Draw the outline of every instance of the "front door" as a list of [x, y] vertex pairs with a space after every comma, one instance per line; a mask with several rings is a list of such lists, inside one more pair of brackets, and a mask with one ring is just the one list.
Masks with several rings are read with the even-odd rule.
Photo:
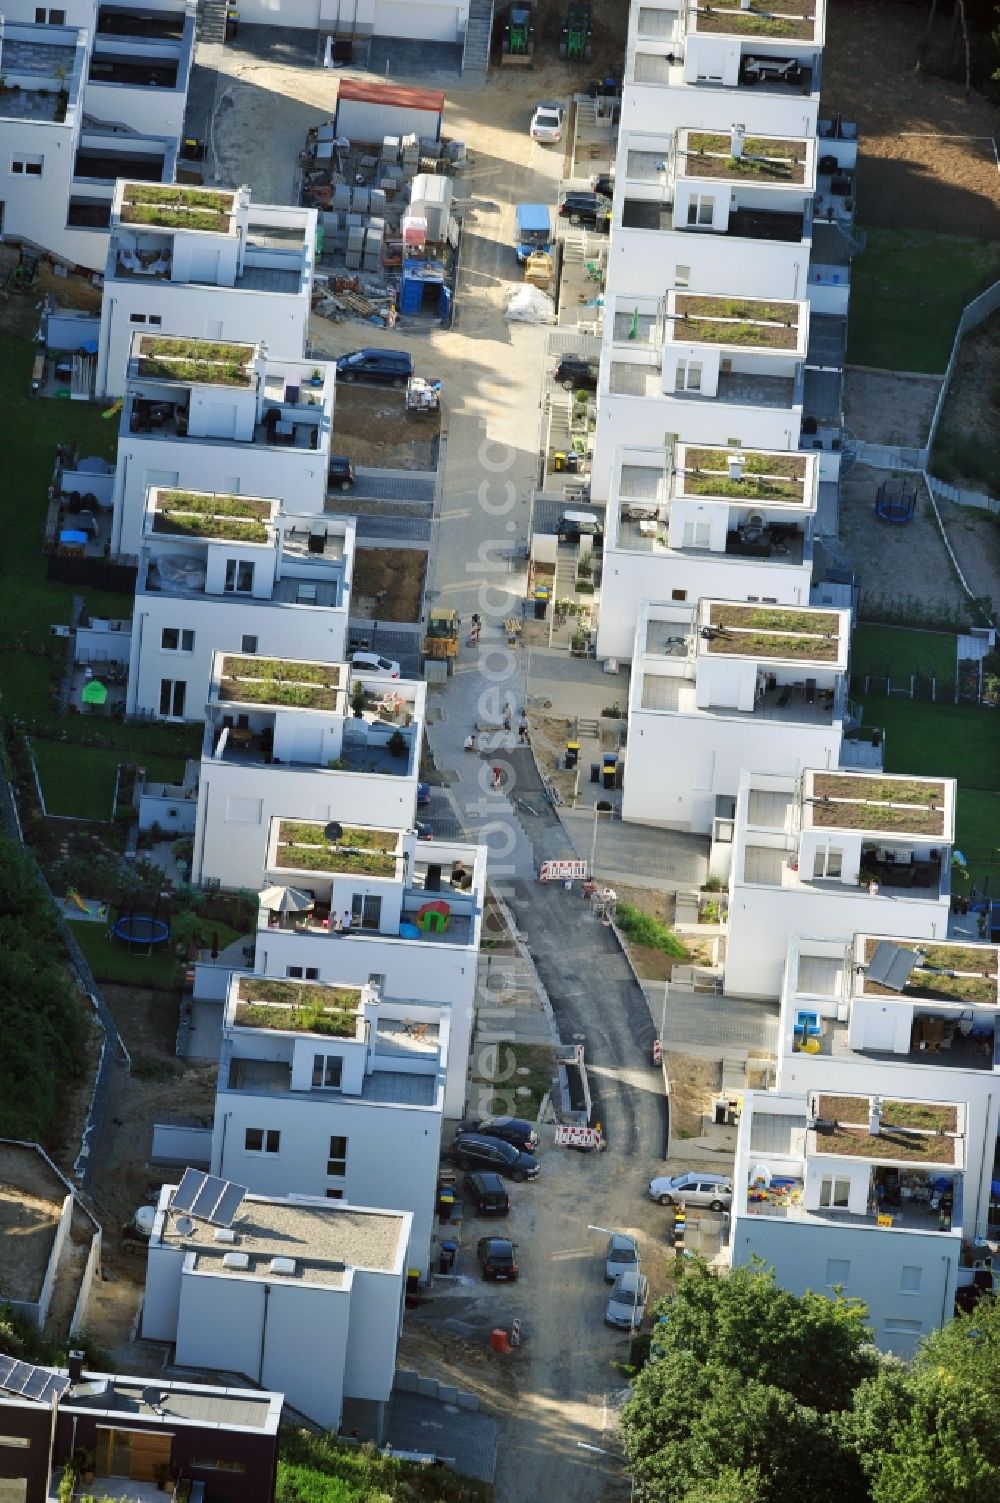
[[121, 1477], [137, 1481], [156, 1481], [156, 1469], [162, 1465], [169, 1465], [171, 1457], [171, 1436], [148, 1431], [133, 1431], [109, 1428], [99, 1430], [96, 1460], [98, 1476]]

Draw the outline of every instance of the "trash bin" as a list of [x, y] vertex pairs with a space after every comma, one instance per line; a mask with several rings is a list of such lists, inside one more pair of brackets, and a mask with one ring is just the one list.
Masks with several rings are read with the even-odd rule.
[[454, 1240], [441, 1243], [439, 1255], [439, 1273], [444, 1274], [450, 1274], [453, 1269], [457, 1255], [458, 1245]]
[[600, 785], [601, 771], [601, 766], [599, 762], [590, 763], [590, 783]]
[[408, 1295], [414, 1295], [419, 1292], [420, 1276], [420, 1270], [411, 1268], [407, 1270], [407, 1276], [406, 1291]]
[[575, 741], [567, 741], [565, 745], [565, 770], [572, 770], [577, 767], [579, 759], [580, 743]]
[[450, 1220], [454, 1206], [455, 1196], [453, 1191], [449, 1189], [441, 1189], [438, 1193], [438, 1201], [437, 1208], [439, 1222], [446, 1222]]
[[602, 770], [603, 785], [605, 789], [614, 789], [616, 781], [617, 764], [618, 760], [616, 756], [607, 756], [603, 759]]
[[544, 621], [546, 616], [547, 604], [547, 598], [543, 596], [541, 597], [536, 596], [534, 602], [534, 620]]

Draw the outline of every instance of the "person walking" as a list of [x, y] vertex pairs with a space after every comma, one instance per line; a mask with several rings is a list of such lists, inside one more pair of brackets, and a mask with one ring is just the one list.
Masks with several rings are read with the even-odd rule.
[[502, 784], [503, 776], [502, 769], [498, 766], [494, 766], [492, 770], [493, 787], [493, 791], [502, 791]]
[[506, 732], [510, 732], [512, 727], [512, 714], [510, 705], [508, 704], [505, 708], [503, 714], [503, 727]]
[[522, 712], [519, 721], [518, 731], [519, 735], [519, 740], [521, 744], [528, 744], [529, 738], [529, 723], [526, 715]]

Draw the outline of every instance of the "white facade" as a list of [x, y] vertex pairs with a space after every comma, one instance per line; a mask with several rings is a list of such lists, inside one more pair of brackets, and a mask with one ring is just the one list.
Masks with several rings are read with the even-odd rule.
[[[710, 834], [722, 800], [735, 801], [744, 769], [782, 773], [796, 779], [806, 767], [838, 766], [845, 713], [850, 612], [795, 611], [797, 637], [777, 630], [751, 633], [746, 628], [726, 627], [723, 638], [713, 622], [720, 611], [728, 621], [738, 614], [724, 602], [702, 600], [696, 607], [644, 601], [639, 611], [629, 699], [627, 752], [622, 810], [624, 819]], [[746, 621], [786, 620], [790, 614], [745, 607]], [[814, 659], [803, 654], [804, 630], [815, 632]], [[741, 634], [754, 644], [743, 648]]]
[[[212, 1146], [212, 1171], [263, 1195], [294, 1194], [341, 1199], [351, 1204], [381, 1203], [408, 1212], [412, 1218], [406, 1266], [429, 1271], [450, 1030], [450, 1010], [409, 1001], [385, 1001], [374, 988], [263, 979], [233, 975], [225, 1014]], [[357, 1012], [357, 1032], [346, 1037], [279, 1026], [300, 996], [302, 1008], [320, 1008], [328, 998]], [[281, 1001], [246, 1006], [260, 992]], [[257, 1020], [270, 1017], [279, 1021], [262, 1026]]]
[[[340, 663], [345, 657], [355, 526], [353, 519], [285, 516], [277, 502], [251, 497], [216, 496], [153, 487], [149, 492], [137, 588], [126, 712], [159, 718], [201, 720], [210, 692], [214, 653], [257, 654], [263, 659], [307, 658], [320, 663]], [[199, 518], [204, 515], [208, 537], [199, 536]]]
[[142, 1329], [143, 1338], [174, 1343], [178, 1365], [240, 1372], [283, 1393], [290, 1404], [326, 1429], [338, 1430], [344, 1399], [364, 1400], [377, 1406], [386, 1405], [391, 1391], [402, 1318], [410, 1218], [406, 1212], [360, 1209], [318, 1198], [247, 1196], [230, 1231], [220, 1232], [207, 1222], [177, 1214], [170, 1205], [176, 1186], [162, 1187], [148, 1258]]
[[734, 820], [717, 820], [709, 867], [730, 886], [725, 989], [735, 995], [778, 997], [789, 940], [794, 933], [846, 941], [860, 931], [944, 942], [949, 933], [951, 847], [954, 839], [955, 780], [807, 770], [800, 777], [744, 772], [741, 776]]
[[[126, 201], [136, 188], [148, 198], [149, 184], [117, 183], [103, 293], [96, 384], [99, 396], [122, 395], [133, 333], [144, 328], [160, 334], [263, 344], [272, 356], [301, 359], [306, 344], [318, 214], [312, 209], [253, 204], [247, 187], [230, 194], [211, 190], [212, 200], [229, 203], [215, 230], [185, 227], [186, 217], [196, 224], [205, 190], [174, 187], [164, 190], [161, 223], [128, 223], [131, 207]], [[155, 216], [155, 208], [144, 202], [142, 211]]]
[[[370, 680], [368, 705], [359, 718], [348, 707], [348, 670], [321, 664], [306, 665], [297, 679], [295, 663], [282, 663], [285, 685], [276, 685], [272, 672], [263, 684], [251, 681], [263, 671], [251, 659], [217, 654], [206, 718], [192, 874], [194, 883], [215, 882], [227, 888], [258, 887], [269, 860], [270, 822], [275, 818], [301, 818], [325, 822], [338, 819], [385, 828], [412, 829], [415, 812], [426, 686], [399, 680]], [[397, 756], [389, 745], [398, 735], [403, 750]], [[247, 682], [246, 698], [240, 699], [240, 682]]]
[[249, 0], [249, 4], [241, 6], [240, 17], [249, 24], [269, 25], [287, 28], [320, 29], [362, 36], [368, 34], [454, 43], [462, 41], [468, 16], [469, 1], [421, 0], [280, 0]]
[[[185, 340], [186, 355], [159, 353], [179, 347], [168, 336], [133, 332], [119, 436], [111, 546], [113, 554], [138, 555], [149, 487], [173, 487], [228, 495], [275, 498], [297, 515], [321, 515], [325, 505], [334, 401], [335, 366], [272, 358], [263, 348], [249, 344], [222, 345], [195, 339]], [[238, 383], [224, 368], [242, 372]]]
[[4, 237], [37, 245], [70, 264], [103, 271], [107, 253], [109, 211], [116, 178], [131, 174], [155, 181], [172, 179], [181, 136], [194, 40], [194, 5], [151, 5], [144, 13], [144, 35], [95, 30], [97, 6], [93, 3], [66, 13], [71, 25], [35, 24], [36, 7], [23, 19], [6, 16], [4, 40], [4, 77], [9, 88], [0, 101], [5, 157], [1, 165]]
[[[872, 1098], [828, 1095], [819, 1091], [746, 1093], [737, 1146], [730, 1249], [734, 1267], [759, 1258], [775, 1270], [777, 1285], [799, 1296], [810, 1290], [834, 1296], [836, 1292], [865, 1300], [875, 1344], [904, 1358], [912, 1357], [921, 1338], [947, 1322], [953, 1314], [963, 1232], [963, 1186], [966, 1161], [963, 1106], [933, 1107], [941, 1121], [954, 1121], [954, 1135], [940, 1134], [926, 1161], [914, 1164], [904, 1145], [929, 1134], [906, 1134], [878, 1123], [867, 1157], [836, 1156], [839, 1142], [868, 1135]], [[841, 1122], [830, 1136], [814, 1130], [819, 1105], [832, 1103], [846, 1113], [850, 1127]], [[884, 1102], [886, 1116], [905, 1102]]]
[[696, 601], [701, 598], [759, 601], [805, 607], [809, 603], [818, 479], [817, 456], [677, 444], [665, 447], [619, 447], [614, 453], [606, 519], [597, 651], [600, 657], [632, 658], [639, 604], [645, 600]]

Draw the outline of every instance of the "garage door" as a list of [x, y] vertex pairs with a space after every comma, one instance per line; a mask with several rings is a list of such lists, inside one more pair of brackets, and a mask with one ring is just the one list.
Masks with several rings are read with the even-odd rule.
[[439, 41], [453, 44], [461, 40], [458, 30], [459, 7], [448, 4], [436, 4], [431, 0], [376, 0], [375, 35]]

